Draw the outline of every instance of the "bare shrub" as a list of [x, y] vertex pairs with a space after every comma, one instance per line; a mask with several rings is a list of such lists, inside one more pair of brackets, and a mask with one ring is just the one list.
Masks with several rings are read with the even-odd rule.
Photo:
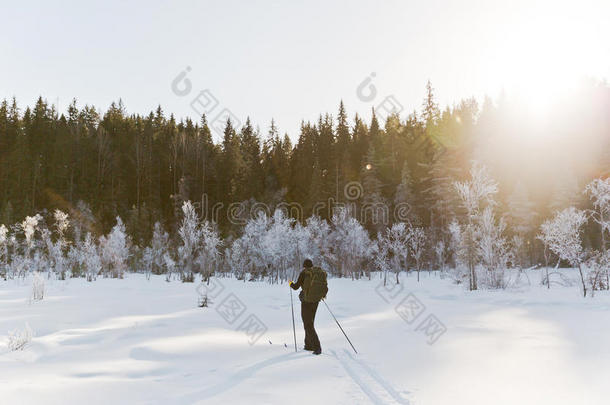
[[19, 351], [25, 349], [31, 341], [33, 336], [33, 332], [31, 328], [27, 322], [23, 329], [16, 329], [8, 332], [8, 341], [7, 346], [10, 351]]

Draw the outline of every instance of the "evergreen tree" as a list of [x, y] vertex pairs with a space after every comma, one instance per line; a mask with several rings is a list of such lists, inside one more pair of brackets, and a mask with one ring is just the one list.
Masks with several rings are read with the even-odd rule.
[[[30, 107], [19, 108], [16, 99], [0, 101], [0, 217], [9, 224], [40, 211], [69, 210], [76, 224], [80, 200], [90, 205], [91, 225], [73, 234], [74, 239], [81, 241], [88, 231], [93, 235], [108, 234], [118, 216], [126, 219], [127, 231], [139, 245], [152, 237], [152, 223], [159, 221], [173, 234], [181, 218], [180, 207], [185, 200], [201, 202], [208, 218], [214, 205], [222, 202], [224, 211], [230, 203], [247, 201], [250, 207], [257, 199], [273, 207], [283, 201], [307, 206], [303, 221], [319, 202], [352, 202], [343, 195], [346, 183], [359, 180], [364, 187], [357, 216], [361, 219], [364, 200], [370, 205], [389, 202], [390, 220], [397, 205], [407, 200], [413, 222], [417, 216], [419, 226], [432, 229], [426, 232], [432, 244], [442, 241], [446, 247], [451, 244], [447, 229], [459, 206], [452, 183], [464, 177], [470, 161], [478, 154], [497, 175], [504, 193], [518, 176], [533, 195], [524, 200], [517, 191], [499, 197], [507, 208], [508, 230], [516, 235], [526, 233], [523, 242], [527, 247], [528, 206], [543, 218], [560, 208], [583, 205], [583, 195], [578, 180], [589, 182], [607, 172], [605, 121], [581, 122], [579, 127], [592, 129], [591, 143], [600, 150], [584, 163], [576, 150], [565, 151], [564, 145], [548, 143], [538, 156], [556, 156], [563, 152], [562, 167], [553, 173], [547, 166], [529, 176], [506, 170], [515, 167], [503, 157], [489, 154], [491, 143], [498, 149], [519, 144], [519, 137], [512, 134], [525, 128], [511, 110], [509, 100], [485, 101], [480, 112], [476, 101], [467, 98], [451, 108], [439, 109], [432, 86], [428, 83], [422, 109], [404, 118], [392, 114], [381, 124], [374, 109], [369, 123], [356, 116], [350, 125], [344, 103], [340, 101], [337, 116], [322, 114], [314, 124], [303, 123], [294, 145], [288, 136], [281, 135], [274, 122], [263, 144], [255, 124], [250, 120], [237, 132], [228, 121], [221, 142], [214, 143], [205, 115], [196, 123], [187, 118], [178, 120], [158, 107], [146, 115], [128, 114], [120, 99], [103, 111], [72, 101], [62, 113], [39, 96]], [[590, 221], [584, 229], [583, 242], [587, 248], [598, 248], [600, 236], [598, 226]], [[240, 227], [226, 227], [225, 212], [216, 213], [223, 235], [240, 233]], [[595, 94], [608, 95], [610, 91], [607, 85], [600, 83]], [[529, 253], [532, 259], [541, 254], [539, 246], [532, 246]], [[328, 220], [331, 211], [326, 209], [319, 213]], [[376, 233], [370, 222], [367, 227], [372, 234]]]
[[256, 198], [260, 197], [263, 189], [263, 171], [261, 159], [260, 140], [258, 133], [253, 128], [250, 120], [248, 117], [245, 124], [242, 128], [239, 140], [239, 154], [241, 157], [241, 165], [237, 174], [239, 179], [237, 199], [239, 201], [247, 200], [249, 198]]
[[508, 198], [508, 215], [512, 229], [515, 233], [524, 237], [527, 235], [531, 234], [535, 227], [534, 220], [536, 215], [533, 202], [529, 199], [529, 194], [523, 183], [520, 180], [516, 185], [512, 193]]
[[353, 173], [350, 158], [350, 153], [351, 137], [347, 120], [347, 115], [344, 106], [343, 101], [341, 101], [337, 118], [336, 139], [334, 156], [335, 164], [334, 172], [335, 184], [335, 193], [334, 197], [337, 202], [341, 202], [342, 198], [341, 193], [348, 178], [353, 178]]
[[403, 222], [408, 220], [412, 223], [417, 223], [418, 221], [414, 210], [415, 200], [415, 196], [413, 190], [413, 184], [408, 163], [405, 160], [401, 174], [401, 181], [396, 188], [396, 191], [394, 197], [394, 204], [395, 208], [393, 211], [393, 218], [390, 220], [397, 221], [401, 221]]
[[576, 176], [572, 170], [568, 168], [565, 168], [557, 174], [554, 180], [553, 190], [549, 206], [554, 211], [558, 211], [570, 207], [578, 207], [582, 199], [582, 194]]
[[219, 166], [220, 182], [220, 195], [227, 207], [230, 203], [238, 202], [239, 194], [239, 186], [243, 184], [242, 178], [239, 176], [244, 174], [244, 165], [240, 149], [240, 140], [233, 127], [230, 119], [228, 119], [224, 130], [222, 145], [222, 152], [221, 161]]
[[384, 229], [389, 224], [389, 208], [386, 200], [382, 194], [382, 184], [379, 178], [377, 168], [379, 164], [375, 157], [376, 156], [374, 148], [370, 147], [367, 157], [367, 162], [363, 168], [361, 174], [361, 182], [363, 191], [361, 201], [360, 220], [369, 231], [371, 235], [376, 235]]
[[423, 119], [427, 128], [436, 125], [440, 118], [440, 111], [437, 103], [434, 98], [434, 89], [433, 89], [430, 81], [428, 81], [426, 85], [426, 97], [422, 106], [423, 111], [422, 112]]
[[357, 175], [359, 175], [361, 170], [365, 163], [366, 156], [368, 152], [370, 144], [368, 129], [360, 117], [356, 114], [354, 119], [352, 147], [350, 149], [352, 171]]

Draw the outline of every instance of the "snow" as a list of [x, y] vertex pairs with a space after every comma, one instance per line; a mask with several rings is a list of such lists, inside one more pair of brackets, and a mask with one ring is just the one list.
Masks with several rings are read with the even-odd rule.
[[[324, 353], [319, 357], [301, 350], [294, 354], [288, 286], [213, 277], [208, 293], [211, 302], [209, 308], [198, 308], [198, 283], [165, 282], [165, 275], [147, 277], [126, 272], [124, 280], [99, 278], [93, 283], [83, 279], [47, 280], [44, 300], [30, 302], [31, 279], [0, 281], [0, 402], [8, 404], [104, 404], [108, 403], [297, 404], [400, 404], [606, 404], [610, 389], [607, 383], [610, 373], [610, 294], [604, 291], [583, 299], [576, 287], [539, 286], [540, 270], [531, 270], [528, 275], [533, 284], [519, 289], [468, 291], [435, 273], [422, 272], [419, 284], [414, 274], [400, 274], [401, 285], [384, 290], [379, 273], [373, 280], [329, 279], [328, 304], [359, 352], [354, 354], [323, 304], [318, 309], [316, 325]], [[34, 331], [31, 343], [23, 351], [7, 351], [8, 331], [24, 329], [26, 323]], [[226, 297], [236, 297], [246, 307], [240, 317], [229, 324], [218, 311]], [[447, 328], [432, 345], [418, 325], [431, 314]], [[255, 343], [239, 326], [250, 314], [259, 318], [267, 329]], [[398, 314], [394, 308], [404, 299], [419, 301], [418, 317], [409, 324], [416, 312]], [[297, 344], [302, 348], [303, 333], [297, 306]], [[577, 282], [577, 270], [562, 270]]]

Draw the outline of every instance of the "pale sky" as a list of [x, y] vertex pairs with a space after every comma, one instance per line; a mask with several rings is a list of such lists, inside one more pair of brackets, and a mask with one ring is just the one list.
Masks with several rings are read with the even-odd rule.
[[[249, 115], [265, 135], [272, 116], [281, 130], [296, 139], [301, 119], [315, 120], [321, 112], [336, 113], [339, 102], [343, 98], [351, 120], [356, 111], [368, 119], [371, 109], [392, 94], [404, 108], [403, 114], [420, 108], [427, 79], [431, 80], [441, 105], [451, 105], [466, 97], [498, 96], [501, 91], [539, 85], [539, 94], [562, 87], [563, 83], [585, 75], [610, 79], [610, 2], [606, 1], [378, 1], [121, 1], [0, 1], [0, 56], [0, 98], [17, 97], [21, 107], [32, 105], [39, 94], [64, 111], [74, 96], [81, 106], [88, 103], [105, 110], [113, 100], [122, 99], [129, 113], [146, 114], [160, 103], [167, 114], [198, 119], [190, 103], [206, 88], [219, 102], [210, 112], [210, 121], [226, 107], [242, 121]], [[189, 66], [187, 77], [192, 87], [188, 95], [180, 96], [172, 91], [172, 80]], [[370, 101], [357, 96], [357, 87], [374, 72], [371, 82], [377, 93]]]

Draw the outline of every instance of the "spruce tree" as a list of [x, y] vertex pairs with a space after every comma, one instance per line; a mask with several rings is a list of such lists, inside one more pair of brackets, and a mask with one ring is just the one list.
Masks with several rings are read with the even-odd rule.
[[390, 212], [387, 202], [382, 193], [383, 186], [378, 175], [378, 169], [379, 163], [376, 159], [376, 154], [374, 149], [371, 145], [367, 154], [366, 162], [361, 172], [362, 195], [359, 219], [368, 230], [371, 235], [376, 235], [384, 229], [388, 224]]
[[242, 127], [239, 139], [239, 153], [242, 159], [240, 170], [238, 174], [239, 180], [237, 200], [242, 201], [251, 198], [257, 199], [261, 196], [263, 188], [263, 175], [261, 157], [260, 139], [258, 133], [253, 129], [249, 116], [244, 126]]

